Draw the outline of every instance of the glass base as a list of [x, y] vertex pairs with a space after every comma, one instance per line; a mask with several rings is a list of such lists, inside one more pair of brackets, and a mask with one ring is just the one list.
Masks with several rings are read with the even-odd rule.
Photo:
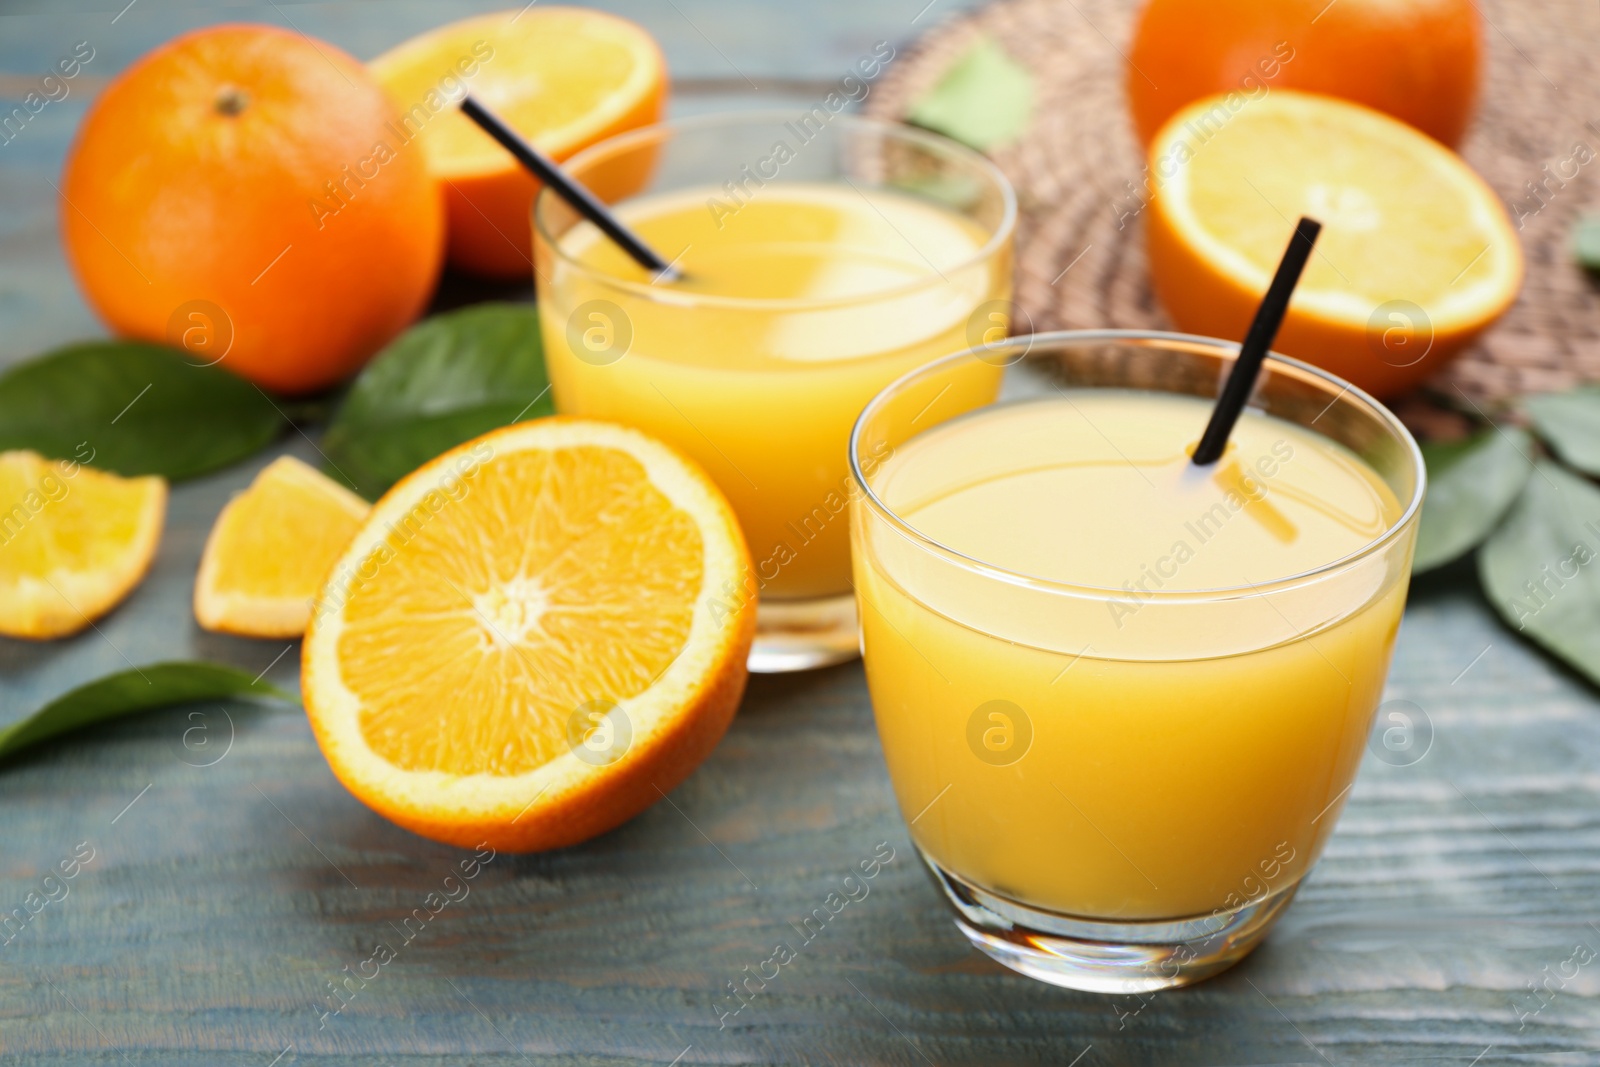
[[1189, 919], [1121, 922], [1086, 919], [1044, 911], [1003, 898], [971, 884], [945, 870], [923, 853], [922, 858], [957, 913], [956, 925], [977, 948], [1012, 970], [1051, 984], [1080, 991], [1121, 994], [1152, 991], [1188, 985], [1217, 974], [1238, 962], [1259, 944], [1293, 896], [1298, 885], [1288, 886], [1238, 909]]
[[799, 600], [760, 600], [758, 607], [757, 631], [748, 661], [749, 671], [756, 673], [784, 673], [824, 667], [858, 658], [861, 651], [854, 594]]

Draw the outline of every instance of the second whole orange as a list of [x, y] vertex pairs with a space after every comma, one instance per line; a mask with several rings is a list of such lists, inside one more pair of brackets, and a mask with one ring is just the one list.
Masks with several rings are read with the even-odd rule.
[[194, 362], [215, 363], [272, 390], [297, 394], [324, 388], [348, 377], [425, 309], [442, 264], [444, 215], [441, 195], [420, 150], [405, 147], [394, 131], [398, 107], [358, 61], [332, 46], [276, 27], [238, 24], [205, 28], [175, 39], [132, 64], [91, 105], [67, 158], [60, 186], [60, 221], [66, 254], [91, 305], [116, 333], [184, 348]]
[[1453, 148], [1460, 142], [1471, 120], [1477, 97], [1483, 57], [1481, 18], [1472, 0], [1150, 0], [1139, 17], [1130, 48], [1126, 84], [1137, 133], [1146, 145], [1170, 116], [1190, 102], [1215, 93], [1238, 92], [1251, 98], [1282, 87], [1322, 93], [1359, 103], [1394, 116]]

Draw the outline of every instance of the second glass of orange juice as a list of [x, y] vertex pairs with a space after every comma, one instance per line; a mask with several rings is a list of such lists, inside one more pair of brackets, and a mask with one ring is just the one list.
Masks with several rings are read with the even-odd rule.
[[1003, 337], [1008, 326], [1015, 199], [1006, 179], [985, 158], [935, 134], [819, 109], [798, 114], [745, 113], [688, 120], [625, 133], [566, 162], [568, 172], [614, 204], [618, 215], [684, 275], [678, 282], [656, 280], [551, 193], [542, 195], [535, 208], [538, 293], [548, 363], [559, 411], [625, 422], [669, 442], [699, 462], [731, 500], [749, 544], [755, 569], [744, 588], [721, 591], [724, 600], [758, 595], [760, 625], [750, 667], [766, 671], [803, 669], [854, 657], [858, 644], [849, 563], [847, 438], [856, 413], [888, 382], [936, 357]]
[[[1356, 388], [1302, 364], [1272, 357], [1221, 461], [1201, 469], [1188, 460], [1237, 345], [1197, 337], [1111, 331], [1037, 335], [946, 358], [902, 378], [867, 406], [853, 435], [855, 569], [869, 688], [889, 774], [912, 836], [973, 944], [1010, 967], [1050, 982], [1089, 991], [1135, 992], [1191, 983], [1236, 962], [1261, 940], [1323, 849], [1354, 779], [1385, 681], [1405, 598], [1424, 479], [1419, 450], [1396, 418]], [[1015, 362], [1030, 347], [1060, 368], [1053, 377]]]

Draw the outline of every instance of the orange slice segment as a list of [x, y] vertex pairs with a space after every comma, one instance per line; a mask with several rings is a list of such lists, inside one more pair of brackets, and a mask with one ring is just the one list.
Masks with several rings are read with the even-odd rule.
[[402, 480], [379, 503], [329, 576], [303, 648], [303, 693], [313, 730], [334, 772], [359, 799], [402, 826], [451, 844], [523, 851], [573, 844], [631, 818], [684, 779], [721, 739], [742, 694], [755, 619], [747, 550], [729, 505], [702, 472], [662, 444], [622, 426], [576, 419], [551, 418], [500, 429], [447, 453]]
[[297, 459], [285, 455], [267, 466], [244, 492], [234, 497], [221, 511], [208, 538], [196, 582], [193, 611], [204, 629], [256, 637], [293, 637], [301, 635], [309, 622], [314, 598], [337, 557], [350, 544], [370, 508], [365, 500]]
[[474, 272], [500, 276], [529, 276], [532, 272], [530, 207], [538, 186], [502, 148], [462, 115], [455, 106], [467, 91], [558, 162], [613, 134], [657, 121], [664, 111], [667, 73], [659, 47], [644, 29], [624, 19], [590, 9], [534, 6], [467, 18], [419, 35], [371, 61], [369, 69], [401, 107], [395, 132], [401, 145], [416, 140], [426, 154], [430, 171], [444, 183], [449, 216], [449, 257], [454, 264]]
[[1241, 339], [1300, 215], [1314, 217], [1324, 226], [1275, 347], [1323, 367], [1384, 396], [1406, 389], [1439, 368], [1510, 307], [1520, 289], [1524, 258], [1515, 232], [1495, 192], [1452, 151], [1396, 119], [1359, 105], [1316, 94], [1279, 89], [1257, 99], [1231, 94], [1203, 99], [1175, 114], [1152, 142], [1149, 162], [1155, 189], [1147, 230], [1152, 273], [1158, 295], [1181, 330]]
[[164, 521], [168, 484], [159, 477], [124, 478], [66, 461], [52, 461], [30, 451], [0, 452], [0, 635], [43, 640], [76, 633], [120, 603], [148, 571], [159, 543]]

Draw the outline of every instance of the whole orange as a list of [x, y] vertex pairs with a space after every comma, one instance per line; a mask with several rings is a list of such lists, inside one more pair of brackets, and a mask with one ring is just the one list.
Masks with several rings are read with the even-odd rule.
[[267, 388], [289, 393], [318, 390], [346, 378], [420, 313], [431, 295], [443, 259], [443, 200], [420, 150], [405, 148], [390, 127], [398, 108], [358, 61], [330, 45], [266, 25], [222, 25], [184, 35], [147, 54], [114, 80], [89, 109], [64, 165], [60, 210], [64, 248], [88, 301], [116, 333], [185, 347], [195, 362], [217, 363]]
[[1168, 117], [1190, 102], [1213, 93], [1235, 91], [1251, 96], [1280, 87], [1320, 92], [1361, 103], [1399, 118], [1453, 148], [1460, 142], [1471, 119], [1478, 92], [1483, 49], [1481, 22], [1474, 0], [1149, 0], [1139, 19], [1130, 49], [1126, 84], [1138, 136], [1147, 145]]

